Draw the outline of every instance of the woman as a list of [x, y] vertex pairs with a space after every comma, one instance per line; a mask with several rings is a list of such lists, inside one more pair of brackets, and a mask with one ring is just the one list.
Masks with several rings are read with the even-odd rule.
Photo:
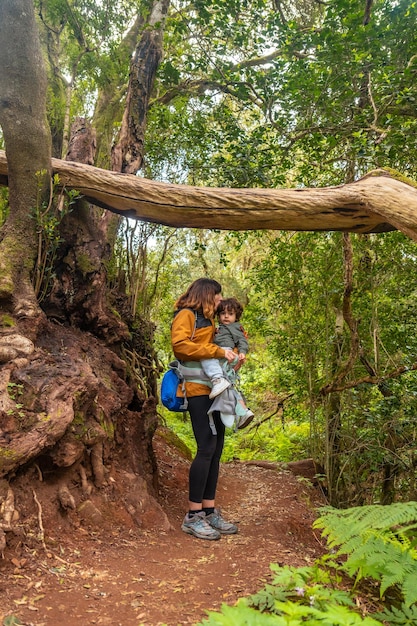
[[[225, 428], [218, 413], [213, 414], [214, 428], [209, 419], [208, 412], [213, 400], [209, 397], [211, 390], [211, 381], [196, 378], [186, 384], [186, 392], [193, 431], [197, 445], [197, 453], [191, 465], [189, 475], [189, 510], [185, 517], [181, 528], [185, 532], [198, 538], [212, 540], [220, 539], [221, 534], [233, 534], [237, 532], [237, 526], [224, 520], [215, 505], [215, 496], [219, 473], [220, 459], [224, 443]], [[213, 343], [215, 326], [214, 321], [215, 313], [222, 299], [221, 286], [216, 280], [201, 278], [193, 282], [175, 304], [175, 311], [171, 331], [172, 344], [175, 357], [190, 367], [196, 366], [196, 373], [200, 367], [199, 360], [209, 358], [224, 358], [231, 363], [236, 355], [232, 349], [220, 347]]]

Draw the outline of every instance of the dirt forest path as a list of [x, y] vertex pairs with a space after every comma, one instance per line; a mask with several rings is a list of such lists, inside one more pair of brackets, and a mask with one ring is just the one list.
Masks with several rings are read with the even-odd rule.
[[217, 499], [225, 516], [239, 525], [239, 533], [214, 542], [198, 540], [181, 532], [180, 527], [186, 504], [188, 461], [157, 444], [157, 453], [161, 479], [161, 498], [172, 527], [168, 532], [130, 528], [116, 522], [106, 531], [82, 527], [65, 536], [60, 536], [59, 528], [48, 530], [48, 549], [22, 550], [22, 546], [7, 551], [0, 563], [0, 626], [64, 626], [97, 625], [126, 626], [172, 626], [196, 624], [207, 615], [207, 610], [219, 610], [222, 603], [233, 604], [238, 598], [257, 592], [270, 578], [270, 562], [299, 566], [310, 564], [325, 551], [320, 536], [310, 528], [316, 515], [315, 508], [323, 503], [318, 490], [289, 473], [236, 462], [222, 465]]

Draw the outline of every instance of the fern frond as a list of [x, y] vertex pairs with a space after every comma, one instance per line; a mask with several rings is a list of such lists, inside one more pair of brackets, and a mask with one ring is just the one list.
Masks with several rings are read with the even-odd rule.
[[252, 608], [247, 606], [242, 601], [235, 606], [231, 607], [223, 604], [221, 608], [221, 612], [208, 612], [208, 618], [202, 620], [201, 624], [205, 626], [236, 626], [236, 624], [246, 624], [252, 626], [288, 626], [288, 621], [285, 617], [281, 617], [276, 615], [270, 615], [261, 613]]
[[[320, 626], [366, 626], [382, 626], [381, 622], [377, 621], [372, 617], [368, 616], [363, 617], [358, 614], [351, 611], [347, 608], [343, 606], [331, 605], [326, 612], [316, 612]], [[306, 622], [309, 624], [312, 622], [308, 621]]]
[[401, 607], [397, 608], [393, 606], [389, 609], [387, 608], [382, 612], [375, 614], [374, 617], [380, 620], [385, 623], [392, 625], [403, 626], [415, 626], [417, 623], [417, 606], [413, 606], [407, 607], [403, 605]]
[[329, 541], [339, 545], [362, 534], [367, 529], [379, 529], [383, 530], [396, 529], [396, 533], [405, 536], [413, 536], [417, 523], [417, 502], [408, 502], [404, 503], [396, 503], [389, 505], [371, 505], [341, 510], [330, 507], [324, 507], [320, 509], [320, 517], [314, 522], [314, 528], [323, 529], [323, 535], [329, 537]]
[[[412, 605], [417, 602], [417, 595], [416, 574], [415, 569], [406, 576], [402, 585], [402, 591], [404, 599], [404, 605], [408, 607]], [[417, 625], [417, 621], [413, 623]]]
[[283, 603], [277, 602], [275, 608], [276, 614], [285, 616], [287, 625], [297, 626], [305, 623], [311, 626], [382, 626], [381, 622], [377, 621], [371, 617], [363, 617], [344, 606], [339, 606], [336, 604], [330, 604], [323, 610], [314, 606], [304, 606], [290, 602]]
[[330, 547], [338, 547], [338, 554], [348, 555], [343, 567], [351, 576], [356, 575], [358, 580], [365, 577], [371, 577], [381, 582], [380, 592], [381, 597], [389, 587], [398, 586], [402, 592], [405, 605], [409, 606], [417, 600], [417, 591], [415, 582], [417, 578], [417, 552], [414, 548], [417, 516], [417, 502], [399, 503], [386, 506], [374, 505], [343, 510], [339, 510], [328, 507], [321, 510], [322, 516], [315, 522], [314, 526], [323, 530], [323, 534], [327, 539]]

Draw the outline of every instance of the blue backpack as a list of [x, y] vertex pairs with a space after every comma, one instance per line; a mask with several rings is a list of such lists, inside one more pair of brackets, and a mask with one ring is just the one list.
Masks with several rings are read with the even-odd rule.
[[[162, 404], [171, 411], [176, 412], [183, 412], [187, 410], [188, 402], [185, 393], [185, 380], [180, 370], [178, 361], [174, 360], [168, 365], [168, 369], [162, 378], [160, 394]], [[184, 396], [185, 397], [177, 396], [178, 387], [181, 383]]]

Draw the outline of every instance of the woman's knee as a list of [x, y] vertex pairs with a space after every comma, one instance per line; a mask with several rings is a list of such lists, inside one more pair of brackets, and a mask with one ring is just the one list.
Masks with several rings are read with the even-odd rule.
[[201, 446], [202, 445], [197, 446], [197, 451], [196, 456], [200, 457], [199, 458], [211, 461], [216, 454], [217, 448], [216, 443], [214, 442], [207, 445]]

